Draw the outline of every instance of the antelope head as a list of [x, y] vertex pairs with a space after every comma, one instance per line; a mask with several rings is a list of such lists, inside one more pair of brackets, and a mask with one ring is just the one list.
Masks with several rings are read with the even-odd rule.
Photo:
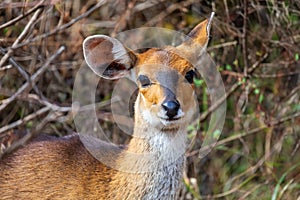
[[83, 44], [84, 54], [85, 59], [89, 67], [100, 76], [107, 79], [117, 79], [122, 77], [128, 75], [135, 81], [138, 87], [138, 95], [134, 106], [135, 112], [135, 126], [139, 125], [142, 126], [148, 125], [165, 132], [178, 130], [181, 127], [186, 127], [191, 121], [197, 111], [197, 104], [194, 93], [194, 78], [196, 74], [196, 70], [191, 61], [196, 59], [206, 48], [209, 38], [209, 34], [212, 18], [204, 21], [195, 27], [188, 35], [187, 39], [181, 44], [175, 47], [171, 46], [167, 46], [162, 48], [152, 48], [142, 53], [138, 53], [131, 50], [126, 47], [118, 40], [104, 35], [97, 35], [86, 38]]

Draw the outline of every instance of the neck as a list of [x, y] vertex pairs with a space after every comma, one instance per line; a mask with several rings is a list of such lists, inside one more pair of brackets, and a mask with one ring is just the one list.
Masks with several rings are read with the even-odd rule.
[[119, 158], [117, 164], [120, 171], [117, 172], [115, 180], [117, 185], [127, 185], [126, 191], [121, 191], [121, 187], [116, 187], [116, 192], [112, 197], [117, 197], [120, 193], [123, 199], [136, 199], [137, 196], [140, 199], [175, 199], [175, 197], [180, 188], [185, 161], [185, 156], [184, 156], [186, 144], [185, 137], [186, 139], [186, 127], [180, 128], [175, 132], [165, 131], [160, 131], [152, 127], [146, 126], [142, 123], [136, 123], [133, 137], [128, 146], [128, 148]]

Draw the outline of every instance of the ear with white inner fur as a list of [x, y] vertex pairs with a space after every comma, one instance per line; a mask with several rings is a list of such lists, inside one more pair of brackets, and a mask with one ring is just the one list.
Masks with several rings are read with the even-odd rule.
[[83, 51], [85, 60], [90, 68], [98, 75], [104, 78], [109, 79], [117, 79], [122, 77], [129, 73], [130, 69], [134, 67], [136, 61], [136, 57], [134, 53], [123, 46], [121, 42], [116, 39], [103, 35], [95, 35], [86, 38], [83, 43]]

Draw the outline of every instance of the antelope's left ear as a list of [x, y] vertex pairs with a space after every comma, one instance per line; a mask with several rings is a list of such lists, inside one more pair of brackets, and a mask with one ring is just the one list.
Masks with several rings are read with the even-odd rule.
[[204, 21], [199, 24], [188, 34], [188, 38], [181, 44], [178, 47], [177, 45], [177, 49], [186, 53], [186, 56], [190, 57], [191, 56], [196, 53], [199, 54], [199, 50], [201, 50], [201, 52], [206, 49], [209, 39], [210, 35], [210, 31], [213, 17], [214, 16], [214, 12], [212, 12], [210, 18]]

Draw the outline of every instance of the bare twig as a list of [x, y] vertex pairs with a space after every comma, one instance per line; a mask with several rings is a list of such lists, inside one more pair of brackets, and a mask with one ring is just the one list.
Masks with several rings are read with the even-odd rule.
[[242, 79], [244, 77], [243, 74], [237, 72], [226, 70], [225, 70], [221, 72], [222, 75], [226, 75], [236, 77]]
[[[203, 121], [216, 109], [230, 96], [242, 85], [240, 81], [238, 81], [234, 84], [233, 84], [229, 90], [230, 91], [227, 91], [225, 96], [221, 97], [214, 105], [210, 106], [208, 110], [202, 114], [201, 114], [199, 119], [201, 123]], [[251, 75], [263, 60], [267, 58], [268, 54], [267, 53], [265, 54], [248, 69], [248, 75]]]
[[297, 75], [295, 74], [300, 74], [300, 71], [297, 71], [293, 72], [280, 73], [274, 74], [253, 74], [253, 77], [260, 78], [278, 78], [288, 76]]
[[223, 145], [227, 143], [244, 137], [260, 132], [269, 127], [275, 127], [287, 121], [289, 121], [297, 118], [300, 117], [300, 112], [298, 112], [291, 115], [284, 117], [283, 117], [280, 119], [271, 121], [270, 123], [257, 128], [255, 128], [249, 131], [245, 131], [239, 134], [231, 136], [227, 138], [221, 140], [213, 144], [202, 147], [200, 150], [197, 150], [193, 152], [189, 153], [189, 156], [194, 156], [192, 155], [198, 154], [202, 152], [206, 152], [208, 150], [217, 146]]
[[50, 102], [45, 98], [40, 99], [39, 96], [31, 94], [29, 95], [31, 100], [32, 99], [35, 100], [44, 105], [48, 107], [53, 111], [66, 112], [68, 112], [72, 110], [72, 108], [67, 106], [61, 106], [54, 104]]
[[45, 1], [45, 0], [43, 1], [32, 1], [28, 2], [30, 1], [22, 2], [15, 2], [5, 3], [7, 2], [0, 3], [0, 9], [7, 8], [7, 7], [11, 8], [26, 7], [30, 7], [38, 5], [40, 6], [41, 5], [52, 5], [57, 3], [61, 0], [49, 0]]
[[261, 62], [267, 58], [268, 57], [268, 53], [265, 53], [262, 57], [258, 58], [260, 59], [258, 60], [251, 66], [252, 67], [247, 69], [247, 73], [248, 75], [252, 75], [252, 74], [255, 70], [261, 63]]
[[13, 52], [13, 48], [22, 41], [32, 26], [39, 16], [42, 11], [42, 9], [38, 9], [30, 20], [27, 24], [22, 32], [19, 36], [15, 41], [12, 46], [8, 51], [2, 58], [0, 61], [0, 68], [2, 67], [7, 60], [11, 55]]
[[140, 12], [156, 5], [163, 2], [163, 0], [158, 0], [160, 1], [147, 1], [137, 4], [134, 8], [134, 12]]
[[239, 174], [230, 180], [233, 181], [245, 175], [247, 175], [247, 180], [243, 182], [237, 186], [229, 190], [219, 194], [217, 194], [210, 196], [201, 196], [201, 198], [206, 199], [210, 199], [221, 198], [229, 195], [232, 194], [237, 191], [243, 186], [250, 180], [257, 176], [255, 175], [250, 176], [250, 175], [255, 173], [259, 167], [263, 165], [263, 163], [265, 163], [267, 158], [268, 158], [273, 154], [274, 154], [281, 144], [284, 137], [284, 134], [280, 139], [273, 147], [268, 156], [264, 156], [261, 158], [259, 160], [256, 164], [245, 171]]
[[132, 13], [134, 6], [136, 2], [136, 0], [133, 0], [129, 2], [125, 12], [124, 14], [120, 16], [120, 18], [115, 26], [115, 27], [111, 34], [112, 37], [115, 37], [117, 33], [118, 32], [126, 27], [127, 21], [129, 20], [130, 16]]
[[[5, 23], [1, 25], [0, 26], [0, 30], [12, 25], [17, 22], [26, 17], [37, 10], [38, 9], [44, 4], [45, 0], [42, 1], [38, 3], [32, 8], [25, 13], [20, 15]], [[0, 7], [1, 9], [1, 5]], [[11, 5], [10, 6], [11, 8]]]
[[188, 1], [179, 2], [181, 3], [172, 4], [165, 10], [157, 15], [152, 19], [147, 21], [144, 26], [152, 26], [156, 24], [157, 23], [162, 20], [171, 13], [175, 11], [176, 10], [188, 7], [190, 5], [196, 1], [194, 0], [186, 0]]
[[[36, 93], [40, 95], [41, 95], [41, 93], [36, 85], [32, 85], [30, 78], [30, 76], [28, 72], [17, 62], [11, 57], [10, 56], [9, 61], [10, 63], [17, 68], [17, 69], [25, 79], [33, 88]], [[3, 54], [5, 54], [4, 50], [1, 46], [0, 48], [0, 52]]]
[[248, 75], [248, 58], [247, 41], [247, 11], [248, 13], [247, 8], [247, 0], [244, 0], [243, 3], [244, 8], [243, 25], [242, 43], [243, 48], [243, 52], [244, 68], [244, 76], [247, 77]]
[[210, 51], [216, 49], [223, 48], [229, 46], [236, 46], [237, 45], [237, 41], [234, 40], [234, 41], [227, 42], [215, 45], [207, 48], [207, 51]]
[[226, 92], [225, 96], [222, 96], [218, 101], [217, 100], [215, 104], [210, 106], [209, 109], [202, 114], [201, 113], [199, 120], [200, 118], [200, 122], [204, 121], [210, 114], [214, 111], [230, 96], [239, 88], [241, 84], [238, 82], [236, 82], [236, 83], [232, 85], [228, 92]]
[[0, 112], [9, 104], [16, 99], [17, 96], [21, 94], [21, 93], [27, 89], [30, 89], [31, 85], [35, 83], [37, 81], [41, 74], [45, 73], [44, 72], [48, 67], [51, 62], [65, 50], [65, 48], [66, 47], [62, 46], [50, 57], [40, 69], [38, 69], [36, 73], [32, 75], [30, 79], [32, 84], [31, 84], [28, 82], [27, 82], [21, 86], [15, 94], [10, 97], [6, 99], [2, 100], [0, 107]]
[[227, 4], [227, 0], [223, 0], [225, 9], [226, 16], [226, 20], [228, 23], [230, 19], [228, 5]]
[[24, 124], [38, 117], [43, 114], [44, 114], [50, 110], [50, 107], [44, 107], [39, 110], [33, 113], [28, 115], [22, 119], [20, 119], [12, 123], [7, 125], [0, 128], [0, 134], [5, 132], [11, 129], [16, 128], [16, 127]]
[[29, 44], [40, 40], [48, 37], [55, 34], [60, 32], [70, 27], [77, 22], [83, 19], [88, 16], [93, 12], [99, 8], [108, 1], [106, 0], [100, 0], [96, 5], [91, 8], [86, 12], [79, 16], [73, 19], [69, 22], [54, 29], [49, 32], [43, 34], [31, 39], [17, 45], [12, 48], [12, 49], [16, 49], [24, 46]]
[[[7, 154], [24, 145], [33, 138], [40, 133], [43, 128], [50, 122], [56, 119], [61, 113], [57, 112], [49, 113], [47, 117], [46, 117], [40, 122], [37, 125], [33, 130], [29, 132], [24, 136], [20, 139], [15, 142], [10, 146], [6, 149], [4, 150], [3, 154], [0, 155], [0, 159], [5, 154]], [[41, 109], [41, 110], [45, 112], [45, 111]], [[47, 110], [47, 108], [44, 109]]]

